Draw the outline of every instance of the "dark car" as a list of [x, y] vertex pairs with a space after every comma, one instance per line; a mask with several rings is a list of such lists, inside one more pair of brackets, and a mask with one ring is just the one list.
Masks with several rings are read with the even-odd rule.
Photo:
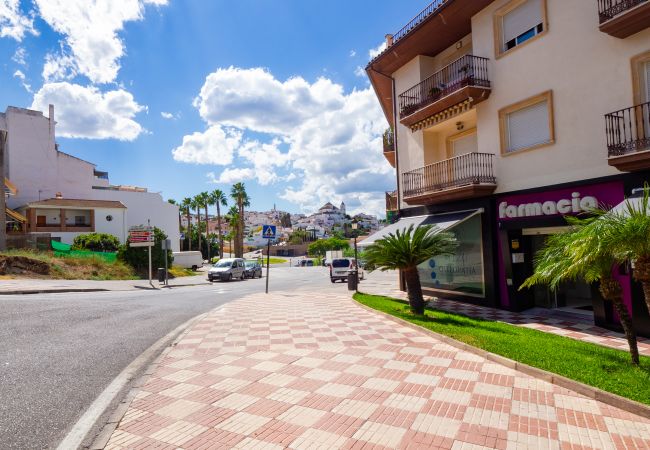
[[255, 261], [249, 261], [245, 261], [244, 276], [248, 278], [255, 278], [257, 277], [262, 278], [262, 268], [259, 262]]

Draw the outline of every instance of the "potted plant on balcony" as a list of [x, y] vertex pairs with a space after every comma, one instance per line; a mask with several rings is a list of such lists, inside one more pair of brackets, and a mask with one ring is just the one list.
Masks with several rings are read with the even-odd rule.
[[428, 93], [430, 98], [434, 98], [439, 96], [441, 94], [442, 90], [440, 87], [436, 86], [435, 86], [431, 88]]

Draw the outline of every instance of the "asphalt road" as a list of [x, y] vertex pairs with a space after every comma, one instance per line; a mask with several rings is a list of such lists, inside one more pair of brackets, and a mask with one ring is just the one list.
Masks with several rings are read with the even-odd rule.
[[[259, 279], [158, 291], [75, 293], [65, 293], [16, 296], [0, 296], [0, 433], [0, 449], [32, 449], [55, 448], [92, 402], [121, 371], [155, 342], [189, 319], [249, 293], [263, 292], [266, 279]], [[287, 268], [271, 268], [270, 290], [300, 290], [347, 289], [343, 284], [331, 284], [324, 268]], [[107, 412], [93, 431], [98, 432], [108, 416]]]

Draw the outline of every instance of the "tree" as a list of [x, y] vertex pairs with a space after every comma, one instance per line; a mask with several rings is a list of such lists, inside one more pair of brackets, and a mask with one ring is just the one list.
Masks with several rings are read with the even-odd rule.
[[[175, 205], [179, 207], [179, 214], [178, 218], [179, 226], [179, 232], [183, 231], [182, 230], [182, 211], [181, 207], [177, 202], [175, 199], [168, 199], [167, 202], [172, 205]], [[180, 245], [181, 247], [182, 245], [182, 240], [181, 238]]]
[[117, 252], [120, 246], [120, 241], [116, 236], [105, 233], [87, 233], [76, 236], [73, 241], [72, 250], [85, 250], [97, 252]]
[[[195, 197], [199, 204], [199, 206], [204, 208], [205, 216], [205, 227], [206, 233], [205, 238], [207, 242], [209, 230], [209, 226], [208, 207], [211, 201], [210, 194], [207, 192], [202, 192], [199, 194]], [[210, 244], [206, 245], [207, 251], [207, 259], [209, 260], [210, 256], [209, 251], [210, 253]], [[199, 240], [199, 249], [201, 250], [202, 248]], [[198, 213], [198, 214], [200, 218], [200, 213]]]
[[343, 250], [349, 247], [349, 241], [335, 237], [331, 237], [327, 239], [321, 239], [316, 241], [312, 243], [308, 246], [308, 252], [310, 255], [324, 257], [326, 256], [326, 252], [332, 250]]
[[619, 316], [629, 346], [632, 364], [639, 365], [639, 357], [636, 334], [631, 317], [622, 299], [622, 288], [619, 281], [614, 278], [613, 271], [622, 261], [615, 253], [607, 242], [611, 224], [604, 218], [608, 215], [601, 212], [594, 217], [583, 219], [566, 217], [571, 226], [569, 230], [548, 237], [544, 246], [535, 257], [535, 273], [525, 281], [519, 289], [530, 287], [536, 284], [544, 284], [555, 290], [562, 282], [582, 279], [588, 283], [599, 282], [599, 290], [604, 299], [611, 301]]
[[189, 251], [191, 251], [191, 217], [192, 199], [187, 197], [183, 199], [183, 200], [180, 206], [180, 210], [186, 215], [187, 223], [186, 234], [187, 244], [188, 242], [187, 249]]
[[202, 199], [200, 193], [192, 198], [192, 207], [196, 212], [197, 220], [198, 246], [198, 250], [201, 251], [201, 215], [200, 211], [203, 206]]
[[650, 187], [646, 182], [643, 195], [638, 201], [628, 199], [623, 210], [607, 213], [600, 210], [596, 212], [600, 215], [599, 219], [603, 224], [603, 246], [613, 252], [618, 259], [634, 261], [633, 277], [641, 283], [647, 308], [650, 314]]
[[290, 228], [292, 227], [291, 216], [289, 213], [285, 213], [281, 215], [280, 220], [280, 225], [284, 228]]
[[217, 209], [217, 226], [218, 230], [217, 233], [219, 241], [219, 257], [223, 259], [223, 237], [221, 227], [221, 215], [220, 206], [227, 206], [227, 200], [226, 196], [224, 192], [216, 188], [210, 195], [210, 201], [212, 205], [216, 205]]
[[232, 240], [236, 240], [239, 235], [239, 228], [241, 224], [239, 214], [238, 207], [233, 205], [228, 212], [226, 219], [227, 219], [230, 229], [229, 236], [230, 244], [229, 248], [231, 258], [233, 253], [233, 249]]
[[397, 269], [403, 271], [406, 283], [409, 302], [411, 311], [416, 314], [423, 314], [425, 306], [417, 266], [435, 256], [453, 255], [457, 246], [457, 241], [452, 233], [437, 230], [435, 226], [425, 225], [414, 228], [412, 224], [406, 230], [390, 233], [385, 237], [376, 241], [365, 249], [364, 255], [369, 267], [377, 268], [383, 271]]
[[240, 224], [237, 228], [237, 234], [235, 240], [235, 257], [243, 257], [243, 236], [245, 225], [244, 221], [245, 217], [244, 212], [244, 208], [250, 206], [250, 199], [246, 191], [244, 183], [238, 182], [233, 185], [231, 191], [231, 196], [235, 201], [238, 212]]

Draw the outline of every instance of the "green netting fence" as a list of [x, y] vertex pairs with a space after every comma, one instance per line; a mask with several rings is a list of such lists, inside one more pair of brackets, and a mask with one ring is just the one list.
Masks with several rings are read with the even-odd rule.
[[55, 256], [60, 257], [97, 257], [102, 259], [108, 262], [115, 262], [117, 258], [117, 253], [107, 252], [96, 252], [84, 250], [73, 250], [71, 245], [52, 240], [51, 245], [54, 252]]

